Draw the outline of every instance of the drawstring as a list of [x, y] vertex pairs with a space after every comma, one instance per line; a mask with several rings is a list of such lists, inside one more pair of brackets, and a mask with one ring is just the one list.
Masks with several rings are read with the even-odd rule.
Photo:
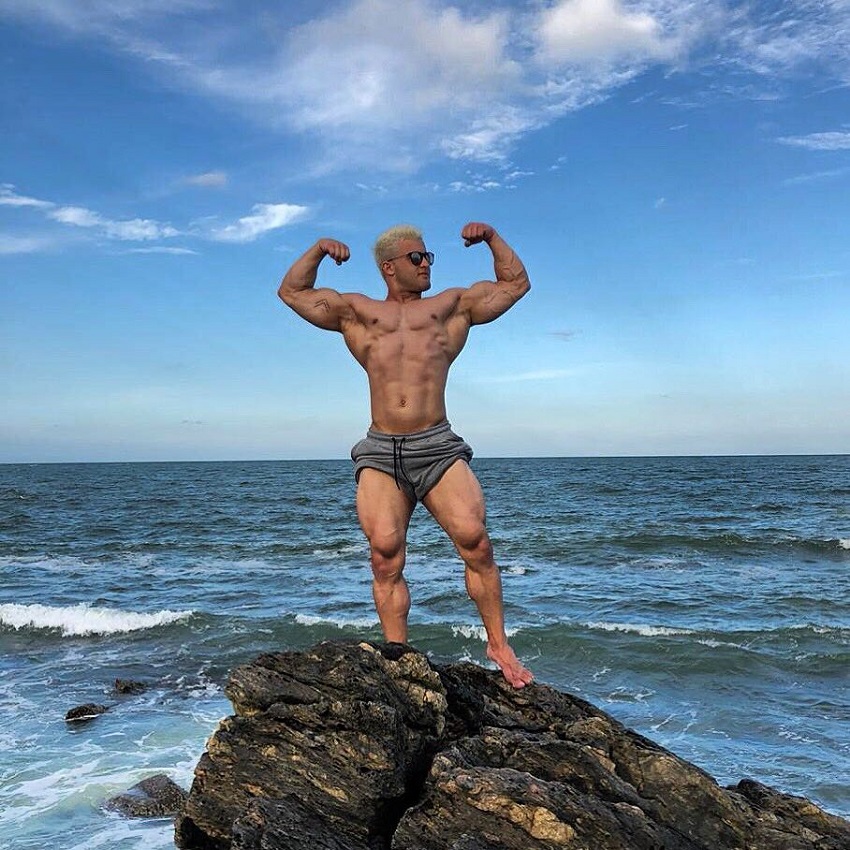
[[399, 475], [411, 486], [413, 486], [403, 466], [403, 458], [402, 453], [406, 437], [397, 438], [392, 436], [393, 448], [393, 476], [398, 489], [401, 489]]

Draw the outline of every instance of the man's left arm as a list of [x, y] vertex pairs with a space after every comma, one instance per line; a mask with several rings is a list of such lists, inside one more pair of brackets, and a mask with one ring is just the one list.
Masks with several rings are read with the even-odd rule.
[[461, 296], [459, 310], [467, 313], [472, 325], [483, 324], [493, 321], [504, 313], [529, 291], [530, 284], [527, 272], [522, 262], [510, 246], [491, 225], [472, 221], [463, 228], [461, 235], [467, 247], [482, 242], [487, 244], [493, 254], [495, 281], [481, 281], [472, 285]]

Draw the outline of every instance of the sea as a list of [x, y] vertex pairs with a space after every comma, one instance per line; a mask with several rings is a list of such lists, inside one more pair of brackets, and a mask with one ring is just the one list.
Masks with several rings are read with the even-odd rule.
[[[103, 803], [149, 775], [163, 772], [185, 788], [218, 720], [233, 712], [223, 690], [230, 670], [265, 651], [305, 649], [323, 640], [381, 640], [372, 600], [367, 547], [356, 522], [351, 464], [343, 460], [321, 461], [0, 465], [0, 848], [11, 850], [155, 850], [174, 846], [169, 820], [134, 821], [104, 810]], [[850, 818], [850, 455], [836, 456], [474, 459], [473, 466], [488, 499], [488, 525], [502, 573], [507, 623], [513, 647], [541, 682], [583, 697], [627, 725], [711, 773], [724, 786], [748, 776], [788, 793], [808, 797], [830, 812]], [[411, 523], [406, 574], [411, 590], [410, 642], [438, 662], [467, 660], [487, 666], [483, 630], [464, 588], [462, 564], [444, 534], [420, 505]], [[84, 702], [103, 704], [110, 710], [86, 724], [65, 723], [66, 711]], [[148, 688], [136, 696], [115, 694], [116, 678], [142, 681]]]

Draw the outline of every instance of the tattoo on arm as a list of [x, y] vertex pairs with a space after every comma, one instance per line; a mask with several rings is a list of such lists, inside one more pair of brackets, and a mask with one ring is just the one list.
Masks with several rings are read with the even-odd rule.
[[330, 313], [331, 311], [330, 305], [327, 299], [323, 298], [316, 301], [314, 305], [316, 308], [324, 310], [326, 313]]

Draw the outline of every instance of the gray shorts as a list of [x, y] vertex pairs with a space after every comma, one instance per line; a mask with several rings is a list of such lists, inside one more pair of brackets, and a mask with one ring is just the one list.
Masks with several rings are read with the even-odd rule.
[[440, 424], [419, 432], [406, 434], [388, 434], [370, 429], [365, 437], [352, 448], [351, 457], [355, 465], [354, 471], [356, 480], [364, 468], [372, 468], [390, 475], [398, 487], [413, 501], [421, 500], [439, 481], [445, 472], [459, 459], [470, 462], [473, 455], [471, 447], [459, 436], [453, 433], [449, 421]]

